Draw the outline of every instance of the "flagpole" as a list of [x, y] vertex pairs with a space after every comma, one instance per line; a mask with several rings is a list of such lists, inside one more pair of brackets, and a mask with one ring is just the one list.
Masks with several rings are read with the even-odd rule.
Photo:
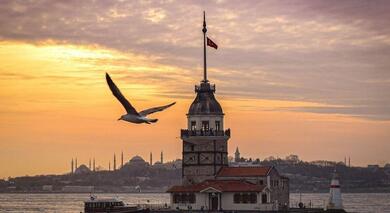
[[204, 78], [203, 82], [206, 83], [208, 82], [207, 77], [207, 71], [206, 56], [206, 33], [207, 31], [205, 17], [205, 10], [204, 12], [203, 28], [202, 32], [203, 30], [204, 38]]

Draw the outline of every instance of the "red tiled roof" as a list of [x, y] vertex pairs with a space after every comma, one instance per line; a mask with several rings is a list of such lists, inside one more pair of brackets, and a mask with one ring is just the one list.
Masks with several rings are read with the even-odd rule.
[[262, 167], [222, 167], [220, 171], [218, 172], [217, 177], [245, 177], [262, 176], [266, 176], [271, 169], [273, 167], [268, 166], [264, 166]]
[[200, 183], [191, 185], [184, 185], [174, 186], [170, 188], [167, 192], [200, 192], [211, 187], [212, 188], [219, 191], [224, 192], [262, 192], [265, 187], [248, 182], [237, 180], [207, 180]]

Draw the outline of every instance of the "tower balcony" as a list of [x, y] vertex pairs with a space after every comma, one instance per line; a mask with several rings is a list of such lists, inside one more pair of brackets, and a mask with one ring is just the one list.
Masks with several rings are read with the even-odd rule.
[[230, 129], [224, 130], [195, 130], [181, 129], [181, 138], [199, 137], [225, 137], [230, 138]]
[[199, 84], [201, 85], [195, 85], [195, 91], [196, 93], [203, 92], [212, 92], [214, 93], [216, 89], [216, 88], [215, 84], [203, 83]]

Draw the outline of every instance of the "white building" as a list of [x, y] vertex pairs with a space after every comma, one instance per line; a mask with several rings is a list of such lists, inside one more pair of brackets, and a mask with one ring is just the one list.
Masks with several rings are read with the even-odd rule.
[[228, 211], [241, 210], [279, 210], [287, 207], [289, 203], [289, 187], [287, 178], [279, 175], [277, 171], [274, 167], [223, 167], [214, 178], [210, 180], [206, 180], [196, 184], [183, 185], [171, 187], [168, 191], [171, 195], [171, 205], [173, 209], [188, 210], [188, 209], [199, 210], [224, 210]]

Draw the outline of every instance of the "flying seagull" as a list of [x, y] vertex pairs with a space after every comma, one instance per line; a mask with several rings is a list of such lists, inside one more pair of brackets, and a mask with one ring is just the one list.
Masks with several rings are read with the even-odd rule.
[[126, 110], [127, 114], [121, 116], [117, 121], [122, 120], [130, 122], [139, 124], [142, 123], [148, 123], [146, 124], [154, 123], [158, 121], [158, 119], [151, 119], [146, 117], [147, 115], [160, 111], [162, 111], [171, 106], [175, 104], [176, 102], [163, 106], [157, 107], [155, 107], [138, 112], [136, 110], [130, 103], [122, 94], [118, 88], [107, 73], [106, 74], [106, 80], [110, 89], [115, 97], [116, 97]]

